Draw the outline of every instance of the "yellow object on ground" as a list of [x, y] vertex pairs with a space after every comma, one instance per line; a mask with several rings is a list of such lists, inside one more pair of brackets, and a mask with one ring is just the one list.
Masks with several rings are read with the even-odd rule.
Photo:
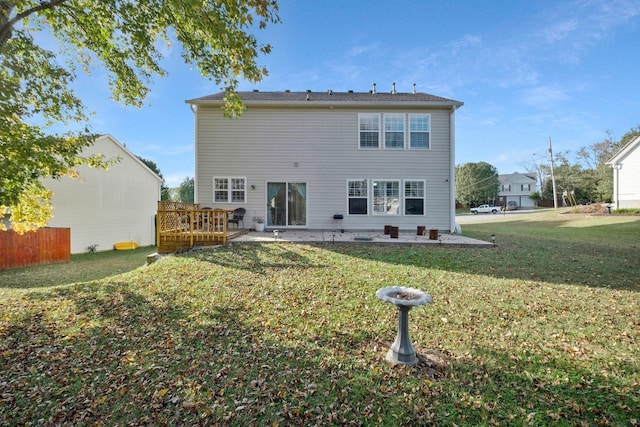
[[135, 242], [131, 241], [129, 242], [122, 242], [114, 244], [114, 249], [117, 250], [130, 250], [138, 248], [138, 244]]

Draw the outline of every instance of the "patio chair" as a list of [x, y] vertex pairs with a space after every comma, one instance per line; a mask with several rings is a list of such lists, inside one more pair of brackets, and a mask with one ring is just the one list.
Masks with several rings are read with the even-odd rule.
[[244, 225], [243, 218], [246, 212], [246, 208], [238, 208], [233, 211], [233, 215], [232, 217], [228, 219], [228, 223], [232, 223], [236, 224], [236, 228], [238, 228], [240, 221], [242, 224], [244, 229]]

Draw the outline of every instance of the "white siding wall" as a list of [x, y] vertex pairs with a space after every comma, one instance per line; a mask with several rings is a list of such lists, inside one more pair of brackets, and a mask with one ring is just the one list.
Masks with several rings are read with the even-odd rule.
[[59, 180], [48, 179], [44, 182], [47, 188], [54, 192], [52, 200], [54, 217], [48, 222], [50, 227], [71, 227], [71, 253], [86, 253], [88, 245], [99, 244], [97, 250], [112, 250], [114, 243], [126, 241], [135, 241], [141, 246], [155, 245], [155, 216], [160, 195], [160, 183], [156, 177], [120, 147], [119, 143], [112, 140], [107, 135], [97, 139], [95, 144], [83, 151], [83, 155], [102, 153], [108, 158], [120, 157], [121, 161], [105, 170], [86, 167], [78, 168], [80, 175], [78, 179], [63, 178]]
[[[229, 208], [244, 207], [248, 210], [245, 217], [248, 228], [254, 215], [266, 216], [266, 181], [306, 182], [308, 199], [307, 229], [379, 229], [386, 224], [399, 226], [403, 229], [414, 229], [418, 225], [447, 230], [451, 229], [452, 207], [449, 178], [450, 174], [450, 110], [328, 109], [269, 109], [249, 108], [238, 121], [223, 118], [219, 108], [198, 106], [196, 125], [196, 200], [204, 206]], [[347, 179], [399, 179], [426, 180], [426, 216], [388, 216], [372, 215], [371, 204], [368, 216], [347, 214]], [[362, 150], [358, 148], [358, 113], [366, 112], [431, 113], [431, 150]], [[213, 176], [239, 176], [247, 178], [247, 204], [213, 204]], [[334, 214], [344, 214], [342, 224], [332, 219]]]
[[619, 208], [640, 208], [640, 145], [630, 152], [626, 158], [621, 161], [622, 167], [618, 172], [618, 184]]

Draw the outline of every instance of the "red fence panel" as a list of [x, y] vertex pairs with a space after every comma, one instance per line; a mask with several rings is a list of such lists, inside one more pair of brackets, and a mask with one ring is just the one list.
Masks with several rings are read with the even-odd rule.
[[4, 231], [0, 231], [0, 269], [14, 268], [17, 267], [70, 260], [70, 228], [43, 228], [36, 231], [27, 233], [20, 235], [12, 230]]

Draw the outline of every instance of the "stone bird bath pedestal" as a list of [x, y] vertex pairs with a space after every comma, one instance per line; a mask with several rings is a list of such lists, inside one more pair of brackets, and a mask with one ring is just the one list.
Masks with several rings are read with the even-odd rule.
[[386, 358], [389, 362], [396, 364], [413, 365], [417, 364], [418, 360], [415, 350], [412, 345], [409, 335], [408, 316], [409, 311], [414, 307], [428, 304], [432, 302], [431, 296], [423, 291], [417, 289], [401, 287], [386, 287], [379, 289], [376, 293], [376, 297], [384, 301], [394, 304], [398, 310], [398, 329], [396, 339], [387, 353]]

